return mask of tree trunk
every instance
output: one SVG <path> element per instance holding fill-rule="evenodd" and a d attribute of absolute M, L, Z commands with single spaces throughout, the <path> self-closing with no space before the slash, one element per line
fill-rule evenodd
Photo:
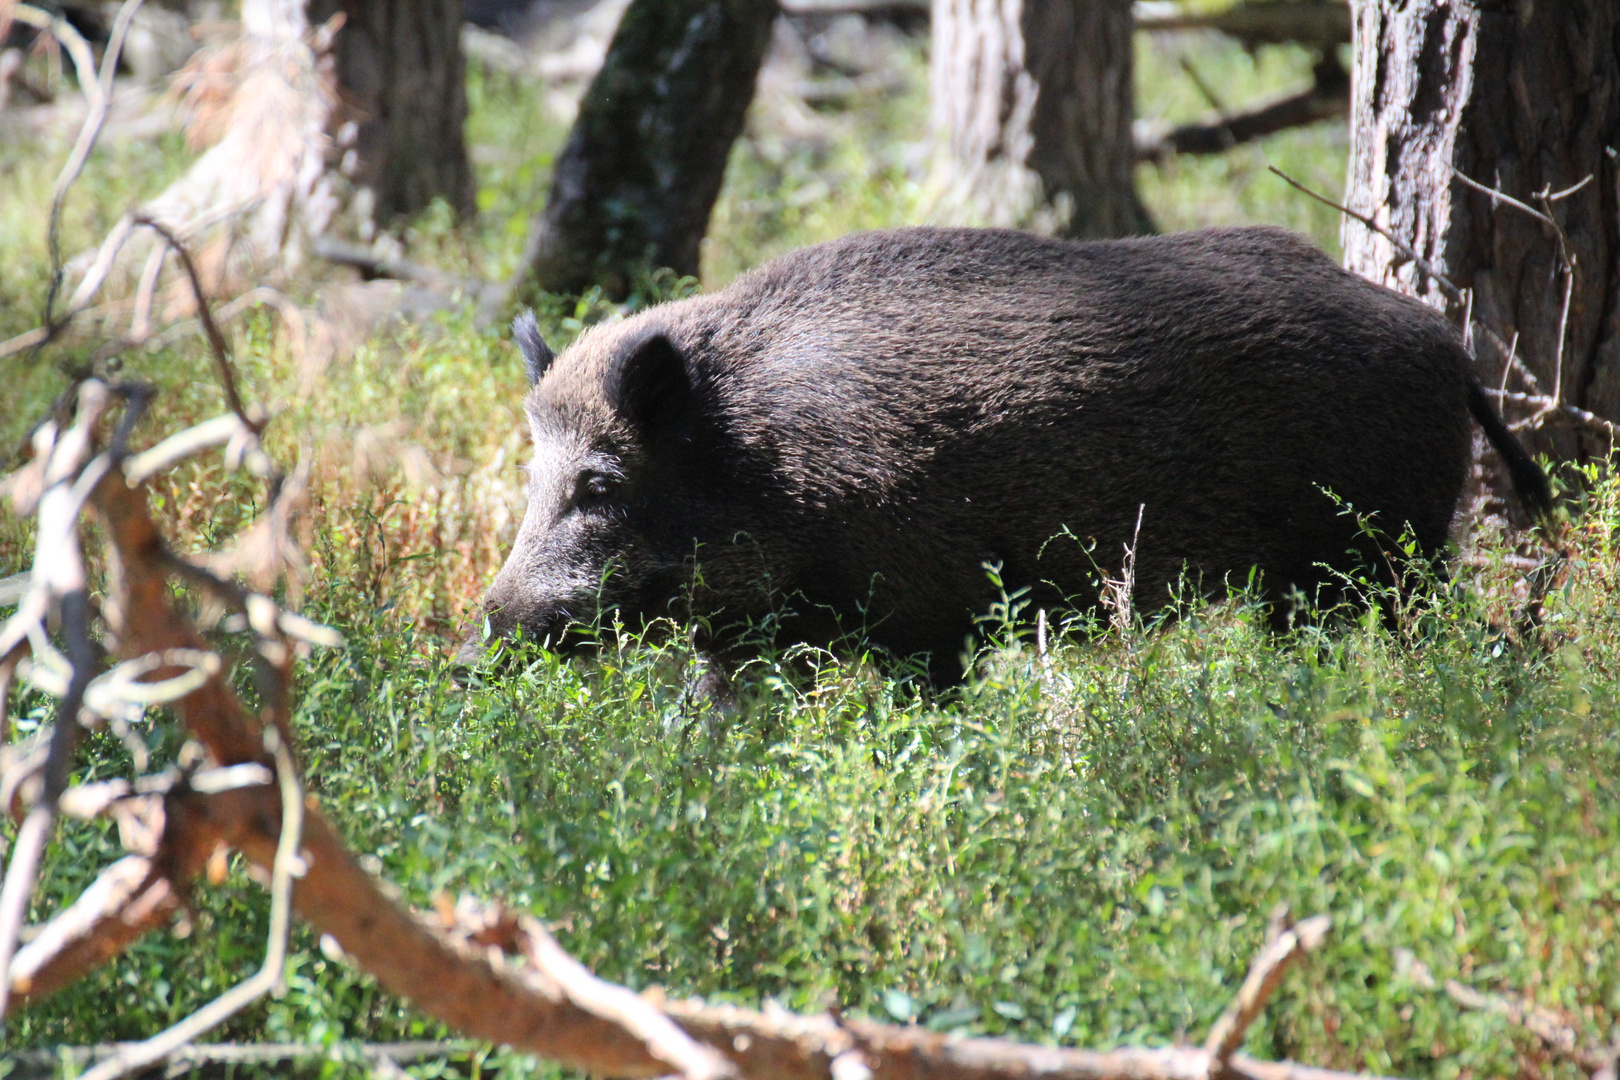
<path fill-rule="evenodd" d="M 947 144 L 942 215 L 967 222 L 1027 228 L 1081 238 L 1130 235 L 1153 229 L 1134 184 L 1132 15 L 1130 0 L 934 0 L 932 78 L 935 125 Z"/>
<path fill-rule="evenodd" d="M 375 224 L 419 210 L 435 197 L 444 197 L 460 212 L 472 209 L 472 182 L 462 131 L 466 107 L 459 43 L 460 0 L 345 0 L 341 21 L 334 0 L 243 0 L 241 38 L 197 55 L 175 82 L 186 91 L 189 139 L 208 148 L 185 174 L 140 208 L 193 249 L 207 290 L 216 294 L 290 272 L 307 256 L 311 240 L 343 230 L 369 240 Z M 81 281 L 73 303 L 87 303 L 104 283 L 144 257 L 133 332 L 138 339 L 151 328 L 147 317 L 166 256 L 145 238 L 127 246 L 128 231 L 114 232 L 97 258 L 88 253 L 75 260 L 75 267 L 118 266 L 111 275 L 91 273 Z M 189 311 L 189 287 L 170 273 L 168 316 Z"/>
<path fill-rule="evenodd" d="M 530 239 L 527 263 L 541 289 L 575 293 L 597 283 L 614 296 L 624 297 L 638 273 L 665 266 L 684 276 L 698 274 L 700 244 L 722 182 L 730 148 L 741 130 L 777 12 L 776 0 L 633 0 L 623 15 L 601 69 L 586 94 L 568 140 L 555 165 L 549 201 Z"/>
<path fill-rule="evenodd" d="M 1613 0 L 1356 0 L 1351 149 L 1347 188 L 1349 206 L 1379 222 L 1464 292 L 1459 298 L 1444 288 L 1382 236 L 1349 219 L 1342 230 L 1347 267 L 1445 310 L 1460 328 L 1466 318 L 1485 384 L 1506 387 L 1505 412 L 1528 422 L 1520 433 L 1533 450 L 1566 459 L 1608 449 L 1607 431 L 1581 419 L 1568 405 L 1611 419 L 1620 418 L 1620 197 L 1614 149 L 1620 140 L 1620 11 Z M 1552 216 L 1557 228 L 1465 184 L 1456 172 Z M 1561 252 L 1561 230 L 1573 273 Z"/>
<path fill-rule="evenodd" d="M 333 131 L 348 179 L 379 221 L 416 213 L 441 196 L 461 215 L 474 207 L 474 184 L 463 136 L 466 113 L 465 68 L 459 44 L 462 13 L 460 0 L 310 0 L 310 22 L 319 25 L 340 11 L 345 18 L 333 45 L 334 72 L 340 90 L 341 114 Z"/>
<path fill-rule="evenodd" d="M 128 338 L 143 342 L 162 324 L 193 312 L 194 294 L 167 246 L 133 223 L 137 216 L 150 218 L 187 247 L 205 293 L 217 296 L 287 279 L 323 237 L 344 232 L 369 240 L 376 224 L 415 211 L 442 195 L 460 212 L 472 209 L 472 183 L 462 132 L 466 108 L 459 44 L 460 0 L 242 0 L 240 37 L 197 53 L 174 82 L 185 94 L 189 142 L 206 149 L 182 176 L 125 217 L 96 251 L 81 253 L 67 267 L 79 280 L 66 306 L 80 311 L 120 285 L 135 282 Z M 299 348 L 313 373 L 329 355 L 329 335 L 314 333 Z"/>

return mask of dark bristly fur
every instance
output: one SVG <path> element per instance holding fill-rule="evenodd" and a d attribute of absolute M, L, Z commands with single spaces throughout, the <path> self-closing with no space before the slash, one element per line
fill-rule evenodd
<path fill-rule="evenodd" d="M 785 602 L 784 638 L 821 644 L 853 630 L 897 654 L 930 653 L 936 678 L 959 679 L 963 644 L 996 595 L 984 567 L 997 564 L 1007 590 L 1029 586 L 1034 605 L 1095 604 L 1100 570 L 1116 577 L 1142 505 L 1134 600 L 1143 609 L 1165 604 L 1184 574 L 1211 590 L 1259 576 L 1281 612 L 1295 587 L 1310 594 L 1336 580 L 1321 566 L 1384 565 L 1355 515 L 1394 537 L 1407 527 L 1430 559 L 1441 553 L 1468 467 L 1471 413 L 1503 456 L 1527 506 L 1540 513 L 1549 505 L 1545 479 L 1487 402 L 1449 325 L 1431 309 L 1345 272 L 1299 237 L 1273 229 L 1230 229 L 1081 245 L 1007 231 L 916 228 L 854 235 L 778 258 L 717 293 L 664 305 L 588 333 L 554 362 L 529 321 L 516 328 L 535 385 L 526 404 L 535 444 L 527 511 L 513 553 L 485 599 L 492 630 L 562 642 L 568 617 L 615 611 L 631 626 L 646 617 L 703 615 L 714 628 L 760 618 Z"/>

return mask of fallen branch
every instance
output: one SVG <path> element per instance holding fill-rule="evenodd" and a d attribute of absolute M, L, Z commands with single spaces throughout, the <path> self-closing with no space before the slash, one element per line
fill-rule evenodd
<path fill-rule="evenodd" d="M 325 1045 L 302 1043 L 239 1044 L 235 1043 L 198 1044 L 178 1049 L 170 1058 L 171 1066 L 182 1071 L 210 1066 L 230 1067 L 289 1064 L 300 1062 L 338 1060 L 353 1056 L 369 1061 L 387 1060 L 396 1064 L 476 1055 L 483 1046 L 470 1040 L 449 1040 Z M 121 1043 L 8 1052 L 17 1069 L 12 1080 L 52 1080 L 64 1064 L 75 1074 L 133 1044 Z"/>
<path fill-rule="evenodd" d="M 1219 1075 L 1271 1080 L 1350 1080 L 1351 1074 L 1249 1059 L 1234 1052 L 1288 965 L 1326 932 L 1322 916 L 1277 933 L 1205 1046 L 1099 1052 L 1029 1046 L 998 1039 L 957 1039 L 916 1028 L 845 1019 L 662 1001 L 604 982 L 575 962 L 535 920 L 472 904 L 441 908 L 437 920 L 412 914 L 360 866 L 301 787 L 289 718 L 296 641 L 332 640 L 326 632 L 233 579 L 234 572 L 278 574 L 290 491 L 300 485 L 266 461 L 270 504 L 245 533 L 266 529 L 271 542 L 230 561 L 229 569 L 193 563 L 168 547 L 151 517 L 146 483 L 157 471 L 206 446 L 238 438 L 258 448 L 258 428 L 236 391 L 231 361 L 215 328 L 209 335 L 235 426 L 217 419 L 132 457 L 124 449 L 150 389 L 84 380 L 75 386 L 76 415 L 63 404 L 34 434 L 35 460 L 4 483 L 16 507 L 38 515 L 40 544 L 17 612 L 0 632 L 0 663 L 30 648 L 29 678 L 63 698 L 47 744 L 12 756 L 0 782 L 28 807 L 0 896 L 0 1016 L 85 972 L 177 913 L 195 876 L 229 846 L 271 873 L 271 927 L 259 972 L 153 1039 L 120 1047 L 90 1068 L 83 1080 L 106 1080 L 159 1063 L 278 983 L 294 910 L 382 986 L 459 1031 L 602 1076 L 702 1080 L 1202 1080 Z M 81 708 L 106 715 L 163 700 L 214 765 L 190 779 L 182 772 L 66 788 Z M 133 854 L 105 871 L 84 895 L 38 929 L 24 953 L 10 954 L 35 884 L 38 856 L 58 809 L 91 816 L 120 809 L 135 822 L 124 837 Z M 178 578 L 235 609 L 254 636 L 260 710 L 249 711 L 172 587 Z M 96 615 L 121 664 L 96 679 L 78 538 L 81 514 L 89 506 L 98 515 L 105 544 L 108 587 Z M 204 327 L 211 326 L 206 295 L 174 235 L 164 233 L 188 268 Z M 105 451 L 99 448 L 103 416 L 116 398 L 125 408 Z M 69 655 L 57 654 L 42 626 L 50 614 L 61 620 Z M 1121 609 L 1126 615 L 1134 544 L 1127 550 Z"/>
<path fill-rule="evenodd" d="M 1596 1076 L 1607 1070 L 1612 1076 L 1620 1049 L 1620 1044 L 1583 1043 L 1571 1021 L 1559 1011 L 1539 1005 L 1522 994 L 1511 995 L 1477 990 L 1451 978 L 1439 985 L 1427 966 L 1405 949 L 1396 950 L 1397 968 L 1423 989 L 1432 990 L 1441 988 L 1450 999 L 1462 1008 L 1493 1013 L 1530 1032 L 1550 1050 L 1569 1059 Z"/>
<path fill-rule="evenodd" d="M 271 863 L 271 906 L 266 955 L 259 971 L 189 1016 L 145 1042 L 123 1048 L 85 1073 L 80 1080 L 111 1080 L 168 1058 L 178 1048 L 219 1024 L 276 987 L 282 986 L 290 925 L 292 884 L 305 867 L 299 855 L 304 813 L 303 790 L 288 746 L 281 740 L 275 728 L 265 730 L 265 739 L 276 765 L 281 822 L 276 850 Z"/>
<path fill-rule="evenodd" d="M 1223 1070 L 1242 1043 L 1247 1030 L 1257 1018 L 1289 967 L 1323 942 L 1330 925 L 1329 917 L 1319 914 L 1293 928 L 1281 930 L 1254 961 L 1237 996 L 1212 1028 L 1204 1046 L 1214 1061 L 1214 1072 Z"/>
<path fill-rule="evenodd" d="M 1315 66 L 1313 85 L 1309 89 L 1243 113 L 1221 117 L 1212 122 L 1181 125 L 1163 133 L 1145 129 L 1138 132 L 1134 153 L 1138 160 L 1161 161 L 1177 154 L 1212 154 L 1286 130 L 1319 122 L 1345 118 L 1349 110 L 1349 78 L 1336 57 L 1330 53 Z"/>

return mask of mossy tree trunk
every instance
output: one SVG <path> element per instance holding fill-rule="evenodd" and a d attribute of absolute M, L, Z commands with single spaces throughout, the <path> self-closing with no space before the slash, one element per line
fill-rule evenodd
<path fill-rule="evenodd" d="M 1346 266 L 1443 309 L 1461 327 L 1471 308 L 1471 333 L 1485 382 L 1528 397 L 1551 398 L 1610 419 L 1620 419 L 1620 179 L 1613 148 L 1620 147 L 1620 7 L 1611 0 L 1357 0 L 1354 11 L 1355 53 L 1352 93 L 1352 147 L 1347 184 L 1348 205 L 1385 226 L 1466 294 L 1451 296 L 1384 237 L 1348 219 L 1343 230 Z M 1602 429 L 1559 409 L 1522 434 L 1533 450 L 1567 458 L 1608 449 Z M 1463 183 L 1458 173 L 1552 216 L 1557 228 Z M 1504 411 L 1522 418 L 1546 405 L 1507 398 Z M 1567 273 L 1558 231 L 1562 231 L 1575 271 Z M 1510 352 L 1530 374 L 1509 363 Z"/>
<path fill-rule="evenodd" d="M 550 199 L 530 238 L 526 262 L 539 288 L 573 293 L 598 284 L 614 297 L 626 295 L 637 273 L 665 266 L 684 276 L 699 273 L 700 245 L 720 189 L 730 148 L 741 131 L 777 12 L 776 0 L 634 0 L 625 11 L 601 69 L 587 91 L 566 145 L 555 163 Z"/>
<path fill-rule="evenodd" d="M 1119 236 L 1151 231 L 1152 223 L 1139 198 L 1134 182 L 1132 13 L 1130 0 L 933 0 L 932 83 L 935 122 L 944 143 L 941 213 L 964 222 L 1022 227 L 1081 238 Z"/>

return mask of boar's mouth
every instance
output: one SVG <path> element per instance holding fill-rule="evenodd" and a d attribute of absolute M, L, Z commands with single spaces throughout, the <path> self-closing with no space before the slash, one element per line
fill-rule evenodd
<path fill-rule="evenodd" d="M 585 651 L 598 642 L 594 624 L 578 622 L 567 610 L 557 609 L 552 611 L 531 613 L 515 619 L 502 619 L 497 612 L 488 618 L 489 633 L 487 638 L 481 628 L 474 628 L 459 647 L 454 661 L 457 666 L 477 666 L 497 643 L 521 636 L 522 641 L 538 645 L 546 650 L 565 655 L 574 655 Z"/>
<path fill-rule="evenodd" d="M 519 637 L 526 644 L 539 646 L 549 652 L 568 657 L 594 654 L 613 636 L 615 623 L 622 623 L 627 634 L 640 636 L 655 632 L 673 612 L 665 610 L 663 620 L 633 605 L 601 609 L 590 616 L 582 616 L 560 607 L 503 618 L 500 612 L 490 613 L 487 620 L 489 631 L 487 638 L 480 627 L 473 627 L 458 648 L 453 661 L 453 669 L 460 673 L 482 666 L 497 643 Z"/>

